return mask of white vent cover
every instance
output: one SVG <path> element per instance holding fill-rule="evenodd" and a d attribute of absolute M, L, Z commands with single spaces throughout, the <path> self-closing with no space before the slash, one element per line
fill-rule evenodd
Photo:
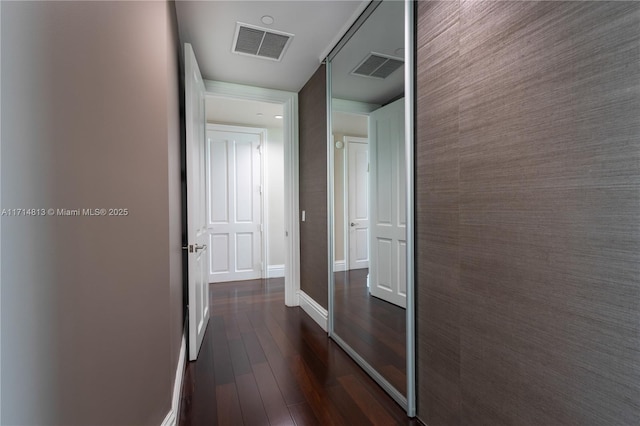
<path fill-rule="evenodd" d="M 404 64 L 404 59 L 382 54 L 372 52 L 360 62 L 350 74 L 366 77 L 385 79 Z"/>
<path fill-rule="evenodd" d="M 235 34 L 232 48 L 232 52 L 239 54 L 267 59 L 277 61 L 281 60 L 294 35 L 284 32 L 276 31 L 238 22 L 237 22 Z"/>

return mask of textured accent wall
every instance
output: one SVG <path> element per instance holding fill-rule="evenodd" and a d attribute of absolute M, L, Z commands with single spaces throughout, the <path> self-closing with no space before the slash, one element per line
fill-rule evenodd
<path fill-rule="evenodd" d="M 299 106 L 299 171 L 300 211 L 306 211 L 306 222 L 300 222 L 300 274 L 301 290 L 305 292 L 324 308 L 328 308 L 327 201 L 327 162 L 326 69 L 322 64 L 298 94 Z"/>
<path fill-rule="evenodd" d="M 426 1 L 417 3 L 417 202 L 418 415 L 427 425 L 608 425 L 637 424 L 640 412 L 640 2 L 544 2 Z"/>

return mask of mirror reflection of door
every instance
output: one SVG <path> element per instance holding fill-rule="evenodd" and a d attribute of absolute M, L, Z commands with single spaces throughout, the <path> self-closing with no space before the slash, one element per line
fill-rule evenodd
<path fill-rule="evenodd" d="M 371 167 L 370 177 L 372 190 L 371 215 L 371 253 L 370 292 L 374 296 L 404 308 L 406 307 L 406 171 L 405 162 L 404 97 L 370 113 Z"/>
<path fill-rule="evenodd" d="M 333 177 L 334 227 L 332 235 L 335 258 L 333 273 L 332 336 L 400 403 L 406 403 L 407 387 L 406 305 L 407 272 L 406 193 L 404 83 L 404 2 L 384 1 L 375 5 L 375 9 L 336 54 L 330 57 L 331 105 L 331 133 L 333 137 Z"/>
<path fill-rule="evenodd" d="M 347 191 L 346 196 L 348 217 L 347 215 L 348 231 L 347 235 L 348 241 L 348 270 L 368 268 L 369 262 L 369 147 L 367 138 L 345 137 L 347 180 Z"/>

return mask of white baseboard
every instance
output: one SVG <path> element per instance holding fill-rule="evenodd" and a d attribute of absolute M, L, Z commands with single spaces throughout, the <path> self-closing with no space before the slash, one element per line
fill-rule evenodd
<path fill-rule="evenodd" d="M 267 278 L 277 278 L 284 277 L 285 271 L 285 265 L 268 265 L 267 268 Z"/>
<path fill-rule="evenodd" d="M 340 260 L 342 261 L 335 261 L 334 264 L 334 272 L 341 272 L 346 270 L 346 261 L 344 260 Z"/>
<path fill-rule="evenodd" d="M 181 392 L 184 376 L 186 357 L 186 336 L 183 334 L 178 362 L 173 389 L 172 404 L 171 409 L 160 426 L 176 426 L 178 422 L 178 416 Z"/>
<path fill-rule="evenodd" d="M 328 328 L 328 312 L 307 294 L 301 290 L 298 291 L 299 300 L 299 304 L 302 309 L 326 332 Z"/>

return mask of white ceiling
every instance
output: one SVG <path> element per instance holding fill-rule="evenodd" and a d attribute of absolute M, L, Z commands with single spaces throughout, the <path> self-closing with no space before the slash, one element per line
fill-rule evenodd
<path fill-rule="evenodd" d="M 320 65 L 319 58 L 333 46 L 368 1 L 354 0 L 313 1 L 309 0 L 287 1 L 242 1 L 186 1 L 178 0 L 176 6 L 181 42 L 192 44 L 202 75 L 206 79 L 298 92 Z M 280 62 L 234 54 L 231 50 L 237 21 L 294 34 L 291 44 Z M 262 24 L 261 17 L 265 15 L 273 17 L 275 21 L 272 25 Z"/>
<path fill-rule="evenodd" d="M 350 74 L 361 62 L 368 53 L 374 52 L 403 58 L 405 52 L 397 52 L 404 47 L 404 3 L 400 1 L 383 1 L 374 11 L 332 61 L 331 69 L 332 73 L 332 97 L 337 98 L 383 105 L 402 94 L 404 89 L 404 66 L 393 72 L 389 77 L 384 80 L 354 75 Z"/>
<path fill-rule="evenodd" d="M 212 97 L 207 97 L 205 109 L 207 116 L 207 122 L 212 123 L 229 124 L 265 128 L 283 128 L 283 119 L 275 119 L 275 115 L 283 115 L 283 108 L 281 104 L 275 104 L 263 102 Z"/>

